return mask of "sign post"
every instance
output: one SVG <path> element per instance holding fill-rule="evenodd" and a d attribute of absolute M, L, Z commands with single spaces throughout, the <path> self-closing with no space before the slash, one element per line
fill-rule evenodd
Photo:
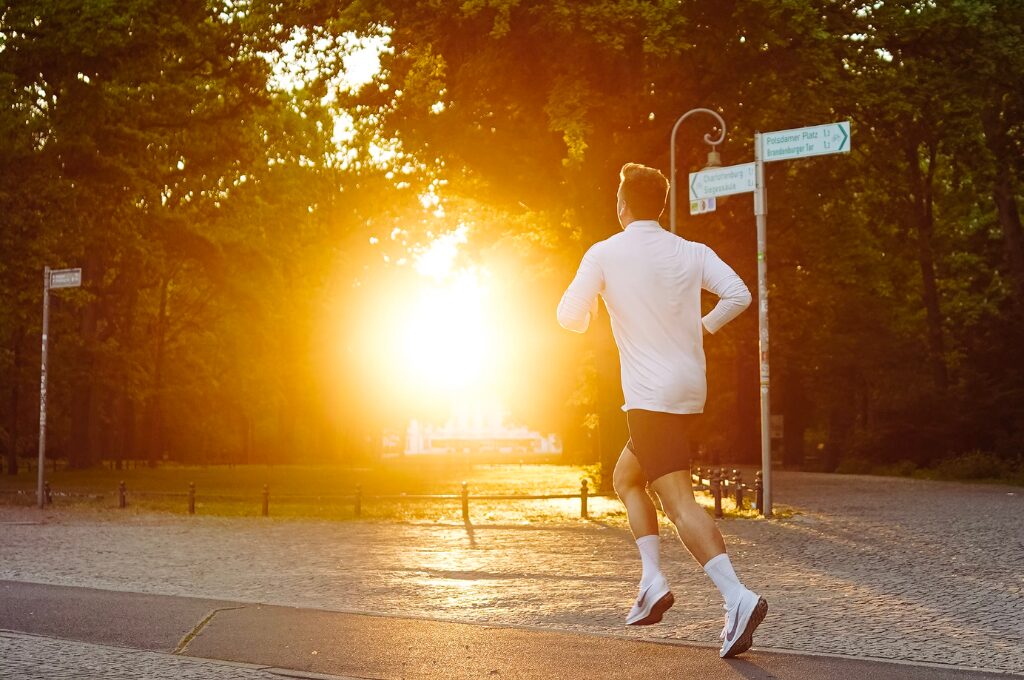
<path fill-rule="evenodd" d="M 755 133 L 754 144 L 755 162 L 732 166 L 711 168 L 690 174 L 689 189 L 692 215 L 715 210 L 715 197 L 753 191 L 757 244 L 760 402 L 761 418 L 761 450 L 763 501 L 760 511 L 764 517 L 772 517 L 771 449 L 772 431 L 771 425 L 769 351 L 766 228 L 767 203 L 764 163 L 775 161 L 837 153 L 850 152 L 850 123 L 846 121 L 837 123 L 766 133 Z M 673 160 L 672 187 L 674 200 L 675 177 Z M 673 199 L 673 219 L 675 204 Z"/>
<path fill-rule="evenodd" d="M 845 121 L 836 123 L 765 133 L 756 133 L 754 142 L 756 187 L 754 191 L 754 207 L 757 233 L 759 346 L 763 504 L 762 513 L 764 517 L 772 517 L 770 376 L 769 363 L 768 296 L 767 275 L 766 232 L 767 201 L 764 163 L 798 158 L 850 152 L 850 123 Z"/>
<path fill-rule="evenodd" d="M 754 210 L 756 223 L 758 288 L 759 354 L 759 369 L 762 473 L 763 507 L 759 508 L 766 519 L 772 517 L 771 477 L 770 404 L 768 301 L 766 245 L 766 197 L 764 167 L 762 155 L 762 135 L 756 132 L 754 142 L 756 187 L 754 193 Z"/>
<path fill-rule="evenodd" d="M 79 287 L 81 283 L 81 269 L 52 270 L 46 265 L 44 271 L 42 340 L 41 355 L 40 410 L 40 426 L 38 460 L 37 501 L 39 508 L 45 508 L 44 482 L 45 466 L 46 406 L 47 380 L 47 360 L 49 313 L 49 292 L 51 288 Z"/>

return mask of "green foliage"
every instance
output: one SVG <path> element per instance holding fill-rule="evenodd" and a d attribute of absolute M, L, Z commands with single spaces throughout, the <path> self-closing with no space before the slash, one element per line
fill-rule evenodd
<path fill-rule="evenodd" d="M 1009 461 L 989 453 L 976 450 L 942 460 L 934 467 L 936 475 L 942 479 L 963 480 L 976 480 L 987 479 L 991 480 L 1008 479 L 1016 472 L 1020 477 L 1020 465 L 1014 466 Z"/>
<path fill-rule="evenodd" d="M 1024 245 L 1019 206 L 1024 151 L 1024 4 L 1007 0 L 853 2 L 774 0 L 743 2 L 469 0 L 248 3 L 243 14 L 228 3 L 32 1 L 6 5 L 0 33 L 0 383 L 6 388 L 0 442 L 8 452 L 32 449 L 39 321 L 39 273 L 44 265 L 84 267 L 85 287 L 55 295 L 51 415 L 56 449 L 87 466 L 111 449 L 158 460 L 273 459 L 367 453 L 380 424 L 405 418 L 359 350 L 366 315 L 406 273 L 394 265 L 431 234 L 465 223 L 472 231 L 471 252 L 519 287 L 520 299 L 501 300 L 512 327 L 549 317 L 586 246 L 617 231 L 613 207 L 618 168 L 628 160 L 668 168 L 668 132 L 678 115 L 700 105 L 720 110 L 730 130 L 722 151 L 725 164 L 751 161 L 753 132 L 850 119 L 854 135 L 851 155 L 768 164 L 773 402 L 793 432 L 785 444 L 799 462 L 806 432 L 823 432 L 825 469 L 920 466 L 976 448 L 1012 461 L 1024 445 L 1024 365 L 1017 359 L 1024 337 Z M 583 339 L 560 333 L 553 321 L 523 344 L 521 379 L 533 392 L 512 406 L 526 420 L 559 429 L 583 458 L 593 457 L 589 432 L 599 432 L 605 463 L 620 451 L 623 437 L 614 348 L 605 326 Z M 701 436 L 712 454 L 728 460 L 757 460 L 756 314 L 749 313 L 707 344 L 710 397 Z M 754 288 L 756 264 L 750 197 L 723 198 L 717 213 L 692 219 L 681 200 L 681 234 L 711 245 Z M 346 53 L 360 41 L 385 41 L 379 74 L 361 88 L 337 88 Z M 702 167 L 711 120 L 696 117 L 681 128 L 680 160 L 683 173 Z M 290 48 L 310 57 L 302 88 L 276 85 L 271 74 Z M 354 136 L 339 154 L 332 137 L 336 116 L 351 116 Z M 419 203 L 424 192 L 441 200 L 441 217 Z"/>

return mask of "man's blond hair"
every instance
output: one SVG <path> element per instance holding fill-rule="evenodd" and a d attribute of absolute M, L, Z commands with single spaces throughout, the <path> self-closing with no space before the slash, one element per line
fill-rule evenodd
<path fill-rule="evenodd" d="M 636 163 L 626 163 L 620 171 L 620 184 L 622 198 L 632 214 L 637 219 L 657 220 L 664 210 L 669 187 L 669 181 L 659 170 Z"/>

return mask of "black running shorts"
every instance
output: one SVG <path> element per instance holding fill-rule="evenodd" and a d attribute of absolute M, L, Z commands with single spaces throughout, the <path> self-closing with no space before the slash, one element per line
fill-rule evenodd
<path fill-rule="evenodd" d="M 627 420 L 629 432 L 628 448 L 637 458 L 649 483 L 666 474 L 677 471 L 689 470 L 690 460 L 690 431 L 698 414 L 677 414 L 635 409 L 627 410 Z"/>

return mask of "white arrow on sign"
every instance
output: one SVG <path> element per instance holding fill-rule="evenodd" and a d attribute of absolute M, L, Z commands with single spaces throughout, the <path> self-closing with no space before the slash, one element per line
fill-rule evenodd
<path fill-rule="evenodd" d="M 763 161 L 768 162 L 828 154 L 849 152 L 851 147 L 850 123 L 847 121 L 836 123 L 765 133 L 761 135 L 763 150 Z"/>
<path fill-rule="evenodd" d="M 718 196 L 722 196 L 755 191 L 755 163 L 750 163 L 717 168 L 713 168 L 690 174 L 690 202 Z"/>
<path fill-rule="evenodd" d="M 78 287 L 81 285 L 81 268 L 73 268 L 75 269 L 53 270 L 50 273 L 50 279 L 49 288 L 53 289 L 57 288 Z"/>

